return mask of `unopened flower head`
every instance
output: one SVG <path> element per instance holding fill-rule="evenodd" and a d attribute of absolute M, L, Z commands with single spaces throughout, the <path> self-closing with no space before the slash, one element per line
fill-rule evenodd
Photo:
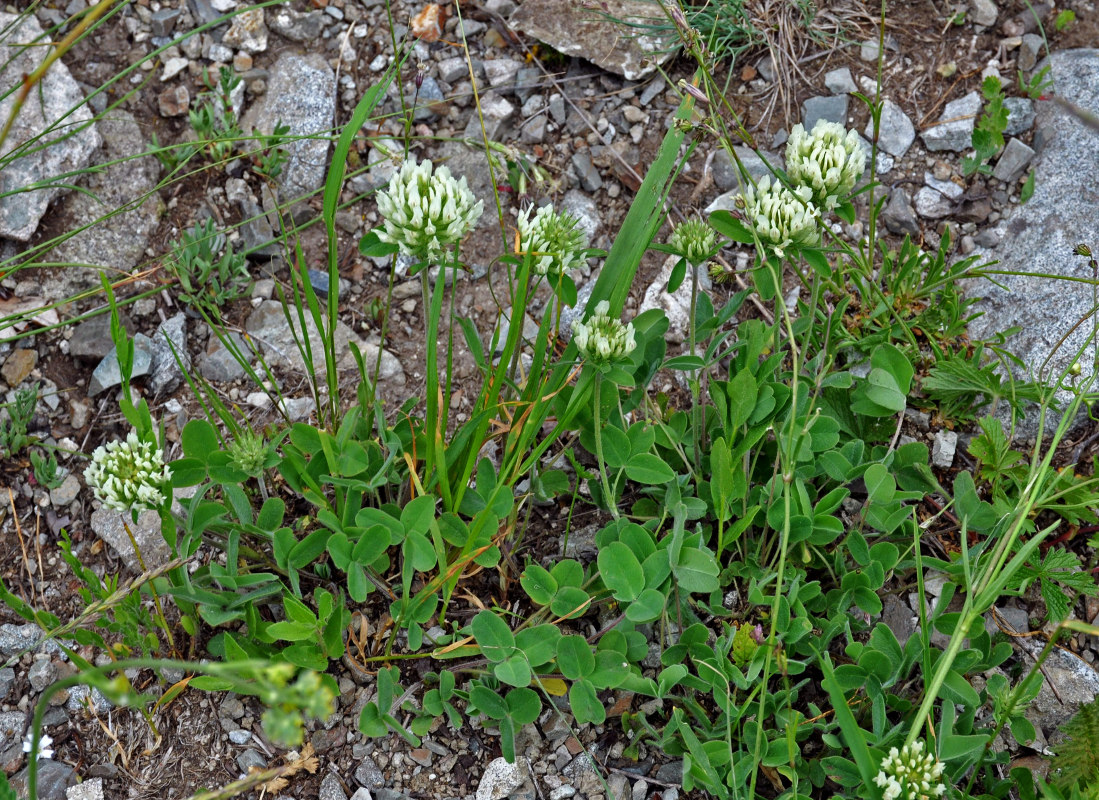
<path fill-rule="evenodd" d="M 747 222 L 755 231 L 764 244 L 769 245 L 779 257 L 785 256 L 785 249 L 791 246 L 812 246 L 819 242 L 819 211 L 812 201 L 812 189 L 803 185 L 792 191 L 778 182 L 772 185 L 769 177 L 763 177 L 756 187 L 747 187 L 743 196 L 744 210 Z"/>
<path fill-rule="evenodd" d="M 535 210 L 532 205 L 519 213 L 517 224 L 520 240 L 520 254 L 531 254 L 534 273 L 542 275 L 561 275 L 582 265 L 585 260 L 584 252 L 588 246 L 588 235 L 581 226 L 578 218 L 567 212 L 557 212 L 548 204 Z"/>
<path fill-rule="evenodd" d="M 849 131 L 839 124 L 819 119 L 809 134 L 800 123 L 792 128 L 786 151 L 786 168 L 791 181 L 811 188 L 814 201 L 828 210 L 834 208 L 853 188 L 865 170 L 867 154 L 855 130 Z"/>
<path fill-rule="evenodd" d="M 53 740 L 49 735 L 43 734 L 39 737 L 37 756 L 38 759 L 52 759 L 54 752 L 51 747 Z M 24 753 L 30 753 L 32 746 L 32 733 L 28 732 L 23 742 L 22 748 Z"/>
<path fill-rule="evenodd" d="M 402 253 L 422 261 L 438 262 L 449 248 L 459 242 L 480 218 L 484 202 L 476 200 L 465 178 L 455 179 L 445 165 L 433 170 L 432 162 L 426 160 L 417 164 L 414 159 L 408 159 L 392 177 L 387 190 L 379 191 L 377 197 L 378 209 L 384 219 L 384 226 L 376 233 L 381 241 L 397 245 Z"/>
<path fill-rule="evenodd" d="M 689 219 L 676 226 L 670 239 L 671 246 L 680 252 L 692 266 L 697 266 L 707 259 L 715 246 L 717 237 L 715 230 L 703 221 L 695 219 Z"/>
<path fill-rule="evenodd" d="M 91 463 L 85 472 L 85 480 L 96 496 L 108 507 L 121 511 L 159 507 L 165 499 L 162 489 L 172 475 L 163 460 L 162 451 L 151 442 L 141 440 L 135 431 L 131 431 L 126 440 L 111 442 L 96 449 L 92 456 Z"/>
<path fill-rule="evenodd" d="M 878 775 L 874 778 L 874 783 L 883 790 L 883 800 L 931 800 L 945 794 L 946 788 L 942 781 L 944 766 L 932 753 L 924 753 L 924 742 L 918 741 L 910 745 L 904 745 L 901 749 L 891 748 L 887 757 L 882 761 Z"/>
<path fill-rule="evenodd" d="M 584 322 L 577 320 L 572 323 L 573 336 L 579 351 L 584 358 L 597 363 L 609 363 L 624 358 L 635 349 L 636 345 L 634 329 L 632 323 L 623 324 L 620 320 L 609 317 L 609 301 L 601 301 L 596 306 L 592 315 Z"/>

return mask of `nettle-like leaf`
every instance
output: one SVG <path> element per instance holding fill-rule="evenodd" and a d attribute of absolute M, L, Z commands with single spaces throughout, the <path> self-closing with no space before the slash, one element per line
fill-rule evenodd
<path fill-rule="evenodd" d="M 1058 622 L 1067 618 L 1070 610 L 1069 599 L 1060 587 L 1062 585 L 1069 589 L 1079 593 L 1093 596 L 1099 593 L 1099 586 L 1089 572 L 1082 569 L 1079 558 L 1076 554 L 1061 548 L 1051 548 L 1036 566 L 1024 566 L 1020 572 L 1023 577 L 1029 580 L 1038 579 L 1041 592 L 1047 608 L 1047 620 Z"/>

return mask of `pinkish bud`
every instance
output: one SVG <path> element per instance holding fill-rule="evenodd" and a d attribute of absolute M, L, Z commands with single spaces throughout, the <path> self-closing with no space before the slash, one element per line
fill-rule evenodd
<path fill-rule="evenodd" d="M 697 87 L 681 79 L 678 85 L 684 91 L 700 102 L 705 103 L 709 103 L 709 99 L 703 91 Z"/>
<path fill-rule="evenodd" d="M 751 634 L 754 641 L 758 644 L 763 644 L 765 640 L 762 627 L 760 624 L 754 626 Z"/>

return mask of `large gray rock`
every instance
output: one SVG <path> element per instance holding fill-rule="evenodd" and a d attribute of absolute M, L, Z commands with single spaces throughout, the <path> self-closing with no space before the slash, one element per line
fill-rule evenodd
<path fill-rule="evenodd" d="M 1009 339 L 1006 346 L 1022 359 L 1031 375 L 1044 366 L 1043 378 L 1058 374 L 1076 360 L 1085 366 L 1094 362 L 1095 342 L 1085 345 L 1090 335 L 1094 301 L 1093 287 L 1087 283 L 1050 279 L 1046 274 L 1089 280 L 1094 276 L 1085 259 L 1073 254 L 1076 243 L 1088 242 L 1095 248 L 1095 220 L 1099 214 L 1099 197 L 1081 187 L 1081 176 L 1093 175 L 1099 135 L 1075 117 L 1051 103 L 1039 105 L 1037 125 L 1047 143 L 1035 160 L 1035 192 L 1027 204 L 1011 208 L 1001 223 L 1010 246 L 997 249 L 1001 269 L 1035 273 L 1031 275 L 996 275 L 998 286 L 989 281 L 969 281 L 965 291 L 983 298 L 974 309 L 984 313 L 969 326 L 973 338 L 987 338 L 1016 325 L 1020 330 Z M 1056 81 L 1058 92 L 1092 114 L 1099 113 L 1099 49 L 1084 49 L 1055 53 L 1051 60 L 1051 77 Z M 1037 414 L 1026 418 L 1018 434 L 1025 437 L 1036 433 Z M 1068 392 L 1061 392 L 1060 401 L 1068 401 Z M 978 255 L 989 255 L 987 251 L 977 250 Z"/>
<path fill-rule="evenodd" d="M 279 122 L 289 126 L 290 137 L 303 137 L 285 145 L 290 158 L 279 179 L 280 189 L 284 199 L 290 200 L 315 192 L 324 182 L 327 157 L 336 109 L 335 74 L 324 58 L 316 53 L 304 56 L 285 54 L 271 67 L 267 91 L 262 100 L 245 115 L 244 129 L 270 134 Z"/>
<path fill-rule="evenodd" d="M 296 309 L 292 309 L 290 315 L 294 322 L 294 329 L 288 322 L 282 306 L 278 301 L 266 300 L 255 309 L 246 321 L 246 329 L 254 341 L 259 344 L 269 365 L 288 368 L 301 372 L 307 371 L 305 361 L 295 341 L 295 332 L 300 330 Z M 358 369 L 351 348 L 352 342 L 360 349 L 368 366 L 372 368 L 378 358 L 378 347 L 363 340 L 342 322 L 337 321 L 335 333 L 335 349 L 339 369 L 344 372 Z M 324 376 L 323 341 L 307 310 L 305 327 L 313 353 L 315 375 Z M 379 379 L 403 385 L 405 379 L 404 372 L 397 357 L 383 349 Z"/>
<path fill-rule="evenodd" d="M 0 236 L 25 241 L 33 235 L 49 204 L 71 179 L 59 176 L 84 168 L 100 143 L 100 137 L 92 121 L 92 115 L 77 84 L 63 63 L 56 62 L 47 72 L 23 106 L 0 150 Z M 23 76 L 33 73 L 50 52 L 49 38 L 32 15 L 20 16 L 0 12 L 0 26 L 5 32 L 0 47 L 0 83 L 6 90 L 20 85 Z M 0 119 L 6 120 L 14 107 L 17 93 L 11 90 L 0 102 Z M 42 184 L 45 188 L 20 191 L 34 184 Z"/>
<path fill-rule="evenodd" d="M 147 151 L 147 144 L 132 114 L 115 108 L 97 123 L 104 140 L 103 154 L 96 160 L 107 165 L 102 171 L 89 176 L 84 185 L 86 192 L 73 193 L 63 200 L 56 212 L 62 231 L 83 230 L 57 245 L 47 256 L 47 260 L 80 266 L 39 272 L 48 298 L 57 299 L 100 285 L 99 270 L 106 270 L 110 276 L 128 272 L 144 260 L 149 238 L 159 223 L 160 203 L 155 191 L 160 167 L 153 156 L 134 156 Z"/>
<path fill-rule="evenodd" d="M 666 32 L 659 36 L 652 35 L 643 27 L 629 27 L 653 21 L 667 25 L 658 5 L 640 0 L 609 0 L 599 4 L 599 9 L 587 9 L 571 0 L 540 0 L 524 3 L 512 14 L 509 23 L 513 29 L 546 43 L 564 55 L 584 57 L 602 68 L 631 80 L 637 80 L 651 73 L 677 50 L 677 34 L 665 27 Z M 614 20 L 623 20 L 628 25 L 622 25 Z"/>

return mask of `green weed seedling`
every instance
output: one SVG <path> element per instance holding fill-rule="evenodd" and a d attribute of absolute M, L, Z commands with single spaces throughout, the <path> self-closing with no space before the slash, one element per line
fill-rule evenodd
<path fill-rule="evenodd" d="M 252 283 L 245 255 L 234 251 L 210 218 L 183 232 L 180 244 L 165 265 L 170 274 L 179 281 L 182 290 L 179 295 L 180 299 L 202 309 L 209 315 L 217 318 L 223 305 L 245 295 Z"/>
<path fill-rule="evenodd" d="M 985 106 L 974 128 L 972 135 L 972 144 L 976 154 L 964 157 L 962 161 L 963 174 L 969 176 L 977 172 L 990 175 L 992 170 L 988 163 L 1004 146 L 1003 134 L 1007 125 L 1008 111 L 1003 102 L 1005 98 L 1000 80 L 994 76 L 987 76 L 982 84 L 982 95 L 985 101 Z"/>
<path fill-rule="evenodd" d="M 4 407 L 6 415 L 0 418 L 0 458 L 11 458 L 20 452 L 33 441 L 27 432 L 37 406 L 38 394 L 38 384 L 33 385 L 16 389 L 13 402 Z"/>

